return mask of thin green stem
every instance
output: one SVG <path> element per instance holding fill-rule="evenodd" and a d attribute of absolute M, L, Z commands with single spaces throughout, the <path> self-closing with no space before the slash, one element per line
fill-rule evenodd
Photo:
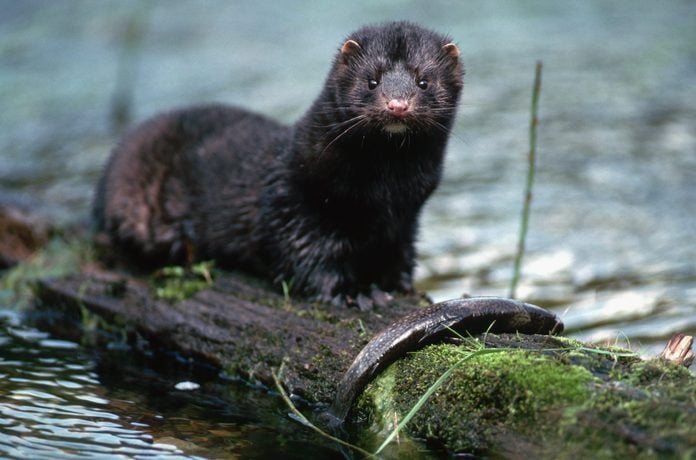
<path fill-rule="evenodd" d="M 477 356 L 505 351 L 509 351 L 509 349 L 499 348 L 501 349 L 481 349 L 471 352 L 466 352 L 465 356 L 444 372 L 426 391 L 419 399 L 402 420 L 397 425 L 374 453 L 374 455 L 378 455 L 397 435 L 411 420 L 430 397 L 436 391 L 445 383 L 452 373 L 462 366 L 465 362 Z"/>
<path fill-rule="evenodd" d="M 536 64 L 531 106 L 531 117 L 529 131 L 528 171 L 524 197 L 524 203 L 521 215 L 521 219 L 518 244 L 510 290 L 509 298 L 515 298 L 517 287 L 520 277 L 522 260 L 525 250 L 525 244 L 528 227 L 530 211 L 532 199 L 532 192 L 536 167 L 536 149 L 538 117 L 538 104 L 541 85 L 542 62 L 538 61 Z"/>
<path fill-rule="evenodd" d="M 282 365 L 278 372 L 274 370 L 271 372 L 274 383 L 282 398 L 288 407 L 297 418 L 299 422 L 308 427 L 322 436 L 332 441 L 355 450 L 367 458 L 375 458 L 375 455 L 359 447 L 338 438 L 327 433 L 308 420 L 295 406 L 285 391 L 280 381 L 279 375 L 282 371 Z"/>

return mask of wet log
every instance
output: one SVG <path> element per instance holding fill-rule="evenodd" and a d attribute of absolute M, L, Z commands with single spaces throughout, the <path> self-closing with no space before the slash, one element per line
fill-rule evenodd
<path fill-rule="evenodd" d="M 311 402 L 329 403 L 335 394 L 335 384 L 359 351 L 377 331 L 417 308 L 422 299 L 417 297 L 395 299 L 385 308 L 363 311 L 353 308 L 337 308 L 289 299 L 271 290 L 260 282 L 234 273 L 218 273 L 212 285 L 181 301 L 160 300 L 154 295 L 155 289 L 149 280 L 92 267 L 78 274 L 58 279 L 39 280 L 37 293 L 40 301 L 35 316 L 41 327 L 63 336 L 79 334 L 82 326 L 94 315 L 112 330 L 114 324 L 135 339 L 145 339 L 151 346 L 180 353 L 216 367 L 233 376 L 240 376 L 252 382 L 272 386 L 271 371 L 284 364 L 283 383 L 289 391 Z"/>
<path fill-rule="evenodd" d="M 608 452 L 615 458 L 646 455 L 677 457 L 687 454 L 696 442 L 696 378 L 682 365 L 663 359 L 643 360 L 627 350 L 596 348 L 563 337 L 483 334 L 460 344 L 434 344 L 402 358 L 384 370 L 368 387 L 356 405 L 352 419 L 369 423 L 369 433 L 381 433 L 380 441 L 419 404 L 419 399 L 440 381 L 440 385 L 407 424 L 399 445 L 390 444 L 391 456 L 408 455 L 406 435 L 452 452 L 508 458 L 523 452 L 535 458 L 550 458 L 559 455 L 593 459 Z M 312 304 L 286 298 L 261 283 L 238 274 L 218 272 L 211 286 L 180 302 L 157 299 L 151 280 L 91 267 L 68 277 L 40 281 L 37 290 L 38 303 L 36 312 L 41 327 L 64 337 L 78 338 L 85 328 L 125 332 L 132 342 L 178 352 L 250 381 L 272 386 L 272 370 L 284 365 L 282 384 L 292 393 L 314 403 L 329 403 L 335 396 L 337 381 L 363 346 L 381 329 L 418 308 L 419 298 L 396 299 L 387 307 L 369 311 Z M 688 359 L 692 338 L 684 337 L 670 346 L 678 355 Z"/>
<path fill-rule="evenodd" d="M 442 383 L 408 423 L 406 433 L 452 452 L 472 454 L 493 458 L 518 458 L 521 452 L 532 458 L 689 458 L 696 441 L 696 378 L 685 366 L 663 358 L 643 359 L 627 350 L 597 347 L 560 337 L 503 334 L 493 340 L 476 338 L 458 349 L 446 344 L 433 345 L 407 356 L 382 372 L 363 395 L 357 407 L 360 418 L 372 421 L 371 432 L 381 432 L 383 437 L 407 416 L 423 395 L 434 385 Z M 680 339 L 680 350 L 690 347 L 691 337 Z M 408 454 L 392 444 L 390 455 Z M 535 351 L 530 344 L 535 342 L 538 346 Z"/>

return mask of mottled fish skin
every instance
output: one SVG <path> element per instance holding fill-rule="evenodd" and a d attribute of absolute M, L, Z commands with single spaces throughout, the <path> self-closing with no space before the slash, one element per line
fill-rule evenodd
<path fill-rule="evenodd" d="M 365 387 L 381 370 L 407 353 L 439 340 L 455 331 L 461 335 L 476 334 L 488 331 L 495 333 L 553 334 L 562 332 L 563 324 L 556 315 L 540 307 L 515 300 L 495 297 L 471 297 L 440 302 L 406 316 L 389 326 L 374 337 L 359 353 L 339 383 L 336 397 L 329 412 L 332 425 L 339 425 L 344 422 L 355 399 Z"/>

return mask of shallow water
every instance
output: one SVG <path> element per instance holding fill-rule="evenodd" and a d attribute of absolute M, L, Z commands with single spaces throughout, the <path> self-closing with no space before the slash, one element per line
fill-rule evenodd
<path fill-rule="evenodd" d="M 100 382 L 90 356 L 75 343 L 51 339 L 45 333 L 25 327 L 13 312 L 3 311 L 0 338 L 2 353 L 0 360 L 0 373 L 3 391 L 0 397 L 0 454 L 6 458 L 67 458 L 74 455 L 84 458 L 98 458 L 108 453 L 121 457 L 155 455 L 165 458 L 183 458 L 182 451 L 171 445 L 157 444 L 145 429 L 148 425 L 129 415 L 120 415 L 112 408 L 118 405 L 118 412 L 129 412 L 133 414 L 139 411 L 133 401 L 106 399 L 105 395 L 108 391 Z"/>
<path fill-rule="evenodd" d="M 85 221 L 94 181 L 121 129 L 114 115 L 114 99 L 121 102 L 120 118 L 136 122 L 163 109 L 210 100 L 240 104 L 290 123 L 305 111 L 321 86 L 333 53 L 349 31 L 364 23 L 397 18 L 410 19 L 450 34 L 460 46 L 467 71 L 462 105 L 450 145 L 444 182 L 423 213 L 418 281 L 437 301 L 466 293 L 507 295 L 525 179 L 529 101 L 535 60 L 544 61 L 540 117 L 537 178 L 519 298 L 553 308 L 564 318 L 569 335 L 592 341 L 626 342 L 646 355 L 655 354 L 675 331 L 696 335 L 696 3 L 686 1 L 566 2 L 540 1 L 406 2 L 293 2 L 292 8 L 262 2 L 0 1 L 0 197 L 35 202 L 41 210 L 64 223 Z M 285 422 L 282 408 L 265 395 L 238 410 L 229 435 L 200 440 L 226 419 L 212 412 L 213 403 L 199 410 L 193 396 L 183 416 L 143 402 L 142 388 L 95 374 L 99 360 L 83 348 L 64 350 L 35 331 L 23 338 L 10 331 L 24 328 L 16 317 L 0 339 L 1 453 L 18 457 L 47 449 L 57 455 L 117 453 L 119 449 L 143 449 L 142 455 L 252 455 L 261 446 L 304 436 L 303 450 L 317 441 Z M 178 449 L 157 444 L 158 438 L 193 442 Z M 271 406 L 266 415 L 243 417 L 266 404 Z M 258 392 L 240 389 L 240 402 Z M 223 449 L 236 442 L 246 445 L 248 450 Z"/>
<path fill-rule="evenodd" d="M 264 458 L 281 456 L 285 458 L 336 458 L 339 451 L 298 424 L 288 422 L 284 415 L 287 409 L 280 400 L 241 382 L 222 378 L 181 359 L 157 356 L 135 356 L 116 340 L 111 343 L 111 350 L 98 355 L 77 343 L 53 339 L 45 333 L 23 325 L 16 311 L 0 310 L 0 449 L 0 458 L 46 459 L 51 458 L 152 458 L 175 459 L 214 458 Z M 177 389 L 175 384 L 196 381 L 200 387 L 190 391 Z"/>

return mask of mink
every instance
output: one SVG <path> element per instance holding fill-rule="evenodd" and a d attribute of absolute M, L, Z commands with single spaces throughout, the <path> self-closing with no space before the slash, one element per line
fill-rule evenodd
<path fill-rule="evenodd" d="M 441 181 L 444 154 L 464 81 L 459 48 L 447 37 L 405 21 L 363 27 L 349 36 L 339 49 L 319 97 L 294 125 L 284 126 L 267 117 L 227 105 L 206 105 L 181 109 L 155 116 L 130 132 L 114 150 L 98 183 L 93 209 L 97 231 L 114 247 L 156 264 L 213 259 L 222 267 L 246 270 L 291 287 L 292 292 L 318 301 L 364 308 L 384 304 L 393 292 L 411 292 L 420 209 Z"/>

